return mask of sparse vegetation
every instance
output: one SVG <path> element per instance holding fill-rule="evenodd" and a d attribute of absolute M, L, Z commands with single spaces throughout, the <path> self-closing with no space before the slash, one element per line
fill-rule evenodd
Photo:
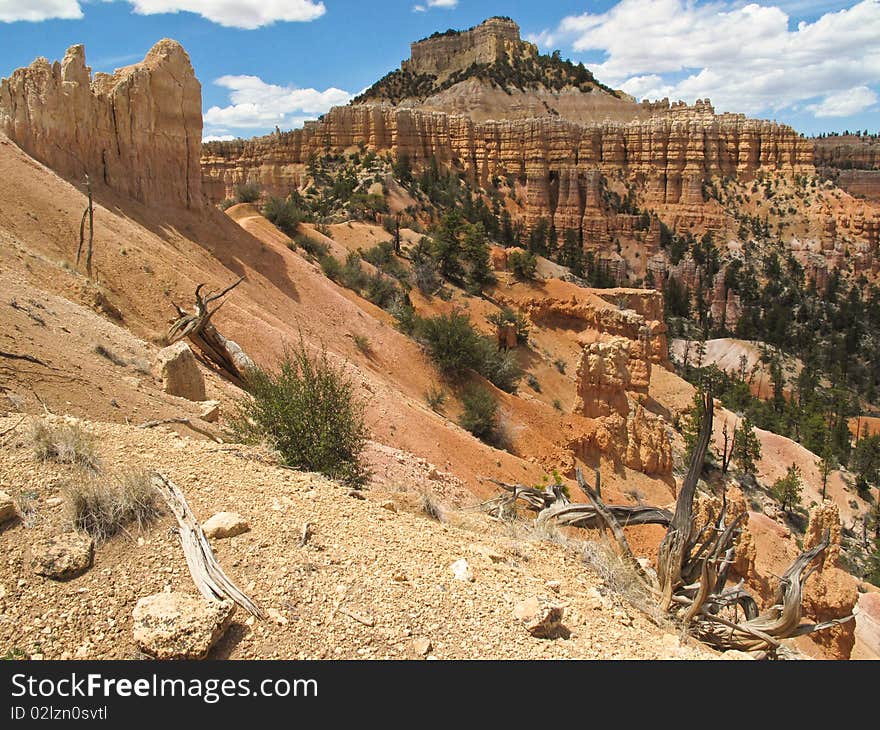
<path fill-rule="evenodd" d="M 803 485 L 800 469 L 795 464 L 791 464 L 787 469 L 786 475 L 775 481 L 771 488 L 771 495 L 782 505 L 784 510 L 790 513 L 792 508 L 800 504 L 801 496 Z"/>
<path fill-rule="evenodd" d="M 367 436 L 362 403 L 356 396 L 354 385 L 341 366 L 332 365 L 325 350 L 314 356 L 309 353 L 302 341 L 294 348 L 286 352 L 278 371 L 272 372 L 257 368 L 250 372 L 247 382 L 248 394 L 239 400 L 230 424 L 234 436 L 245 443 L 269 442 L 279 453 L 285 464 L 300 469 L 320 472 L 353 487 L 362 487 L 369 475 L 361 457 Z"/>
<path fill-rule="evenodd" d="M 235 203 L 255 203 L 261 198 L 261 188 L 257 183 L 251 182 L 238 184 L 234 186 L 234 199 Z"/>
<path fill-rule="evenodd" d="M 65 422 L 57 425 L 43 421 L 37 421 L 31 427 L 28 437 L 35 457 L 42 461 L 54 461 L 64 464 L 75 465 L 94 472 L 99 470 L 99 460 L 94 437 L 76 422 Z"/>
<path fill-rule="evenodd" d="M 461 426 L 481 440 L 491 442 L 498 437 L 498 404 L 491 392 L 483 386 L 470 386 L 463 392 L 461 397 L 463 409 L 459 422 Z"/>
<path fill-rule="evenodd" d="M 529 281 L 535 278 L 537 270 L 537 260 L 534 254 L 528 251 L 511 251 L 508 256 L 508 264 L 515 278 L 521 281 Z"/>
<path fill-rule="evenodd" d="M 432 386 L 425 394 L 426 401 L 432 410 L 438 413 L 442 413 L 447 398 L 446 393 L 443 389 L 437 386 Z"/>
<path fill-rule="evenodd" d="M 102 344 L 97 344 L 94 348 L 94 352 L 117 366 L 126 366 L 127 362 L 124 358 L 118 355 L 107 347 Z"/>
<path fill-rule="evenodd" d="M 370 354 L 372 351 L 371 342 L 367 336 L 359 334 L 353 334 L 352 338 L 355 345 L 359 351 L 365 354 Z"/>
<path fill-rule="evenodd" d="M 71 480 L 64 488 L 69 522 L 74 529 L 85 532 L 98 541 L 103 541 L 130 525 L 141 531 L 161 514 L 158 501 L 158 494 L 151 484 L 150 474 L 142 469 L 126 472 L 112 480 L 93 475 L 85 478 Z"/>

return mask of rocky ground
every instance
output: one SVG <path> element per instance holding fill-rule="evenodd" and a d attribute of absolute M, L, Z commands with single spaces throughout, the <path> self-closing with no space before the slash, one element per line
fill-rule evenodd
<path fill-rule="evenodd" d="M 243 515 L 251 528 L 237 537 L 211 540 L 218 559 L 233 580 L 271 614 L 269 620 L 254 620 L 239 609 L 210 656 L 216 658 L 589 658 L 711 658 L 715 654 L 693 642 L 681 646 L 675 628 L 660 629 L 606 587 L 584 562 L 582 545 L 575 541 L 560 544 L 543 540 L 524 526 L 503 524 L 477 510 L 445 508 L 442 522 L 427 517 L 422 507 L 423 493 L 403 483 L 367 489 L 361 498 L 318 475 L 296 472 L 273 465 L 265 451 L 192 439 L 161 428 L 146 431 L 118 424 L 84 423 L 100 442 L 101 474 L 107 479 L 133 468 L 157 469 L 180 486 L 200 520 L 227 509 Z M 64 582 L 38 575 L 31 567 L 31 547 L 37 538 L 65 531 L 64 485 L 83 476 L 76 468 L 35 460 L 26 435 L 33 418 L 1 418 L 0 490 L 24 498 L 30 509 L 27 519 L 6 522 L 0 535 L 4 548 L 0 572 L 0 651 L 20 650 L 32 658 L 134 658 L 141 655 L 133 639 L 133 611 L 138 600 L 164 590 L 196 594 L 168 513 L 144 532 L 121 533 L 96 546 L 92 568 Z M 514 610 L 530 598 L 564 607 L 560 638 L 535 638 Z M 299 545 L 306 521 L 313 536 L 304 546 Z"/>

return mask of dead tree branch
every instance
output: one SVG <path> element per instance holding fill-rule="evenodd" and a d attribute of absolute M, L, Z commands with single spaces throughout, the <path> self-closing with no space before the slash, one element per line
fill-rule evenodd
<path fill-rule="evenodd" d="M 212 309 L 210 305 L 230 292 L 243 281 L 244 276 L 219 292 L 210 292 L 202 295 L 203 283 L 197 286 L 195 292 L 195 304 L 193 312 L 189 313 L 175 304 L 178 316 L 171 324 L 167 334 L 169 344 L 186 337 L 205 358 L 217 367 L 231 380 L 239 386 L 243 386 L 247 370 L 253 366 L 253 362 L 243 351 L 237 343 L 224 337 L 210 320 L 222 306 L 223 300 Z"/>
<path fill-rule="evenodd" d="M 265 612 L 238 588 L 225 574 L 216 559 L 200 524 L 191 510 L 181 490 L 170 480 L 158 473 L 152 475 L 152 484 L 162 496 L 177 519 L 179 527 L 177 531 L 189 570 L 199 592 L 207 599 L 213 601 L 231 600 L 252 615 L 261 618 L 266 618 Z"/>

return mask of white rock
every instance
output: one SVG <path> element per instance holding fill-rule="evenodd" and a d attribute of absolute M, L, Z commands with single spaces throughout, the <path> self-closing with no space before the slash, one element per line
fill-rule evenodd
<path fill-rule="evenodd" d="M 204 401 L 206 396 L 204 378 L 193 352 L 185 341 L 179 341 L 174 344 L 160 350 L 157 356 L 157 363 L 160 370 L 163 383 L 163 388 L 166 393 L 196 401 Z"/>
<path fill-rule="evenodd" d="M 200 409 L 200 419 L 213 423 L 219 421 L 221 402 L 214 400 L 207 400 L 202 403 Z"/>
<path fill-rule="evenodd" d="M 215 514 L 202 525 L 203 530 L 206 536 L 210 538 L 223 538 L 234 537 L 249 531 L 250 527 L 247 521 L 242 515 L 232 512 L 220 512 Z"/>
<path fill-rule="evenodd" d="M 3 491 L 0 491 L 0 524 L 17 516 L 17 513 L 14 500 L 10 495 Z"/>
<path fill-rule="evenodd" d="M 42 538 L 33 541 L 30 547 L 30 567 L 36 573 L 57 580 L 65 580 L 75 577 L 84 572 L 92 565 L 94 549 L 94 542 L 91 537 L 75 532 L 69 532 L 60 535 Z"/>
<path fill-rule="evenodd" d="M 542 598 L 531 597 L 519 603 L 514 607 L 514 615 L 525 627 L 530 634 L 538 638 L 553 638 L 559 634 L 562 628 L 561 624 L 564 614 L 564 606 L 552 603 Z"/>
<path fill-rule="evenodd" d="M 449 565 L 455 579 L 464 582 L 473 582 L 475 579 L 472 571 L 466 559 L 462 558 Z"/>
<path fill-rule="evenodd" d="M 412 645 L 414 654 L 417 656 L 427 656 L 433 648 L 430 639 L 424 637 L 420 637 L 413 640 Z"/>
<path fill-rule="evenodd" d="M 737 650 L 727 650 L 717 657 L 718 660 L 755 660 L 755 657 L 750 654 L 749 653 Z"/>
<path fill-rule="evenodd" d="M 266 612 L 270 619 L 279 625 L 288 625 L 288 619 L 282 615 L 280 611 L 274 608 L 269 608 Z"/>
<path fill-rule="evenodd" d="M 137 603 L 133 612 L 135 642 L 143 652 L 157 659 L 200 659 L 205 657 L 213 646 L 223 635 L 230 624 L 236 607 L 231 601 L 218 602 L 206 600 L 200 596 L 178 593 L 159 593 L 140 599 Z"/>

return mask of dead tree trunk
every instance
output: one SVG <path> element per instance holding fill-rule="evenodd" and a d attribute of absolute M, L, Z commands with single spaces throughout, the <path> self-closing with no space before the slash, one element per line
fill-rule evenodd
<path fill-rule="evenodd" d="M 88 198 L 88 203 L 82 214 L 79 235 L 79 243 L 76 258 L 76 267 L 78 269 L 84 245 L 85 231 L 86 219 L 88 219 L 89 229 L 89 236 L 88 245 L 86 249 L 86 270 L 88 278 L 92 279 L 92 262 L 94 231 L 94 223 L 93 194 L 89 176 L 85 173 L 85 180 Z"/>
<path fill-rule="evenodd" d="M 172 343 L 185 337 L 195 346 L 202 356 L 219 368 L 231 381 L 240 386 L 244 386 L 247 371 L 254 367 L 254 363 L 238 344 L 222 335 L 210 320 L 222 306 L 223 301 L 211 310 L 209 304 L 220 299 L 240 284 L 244 277 L 217 293 L 210 292 L 206 295 L 200 293 L 205 284 L 199 284 L 194 292 L 196 302 L 193 313 L 188 313 L 176 304 L 174 305 L 178 313 L 178 318 L 172 322 L 167 335 L 168 341 Z"/>
<path fill-rule="evenodd" d="M 597 489 L 588 486 L 580 471 L 576 472 L 577 480 L 591 504 L 558 504 L 548 491 L 519 486 L 502 485 L 510 494 L 491 500 L 486 505 L 508 505 L 520 498 L 531 509 L 563 526 L 608 529 L 618 544 L 623 559 L 649 595 L 656 595 L 662 611 L 694 637 L 719 649 L 738 649 L 766 656 L 777 652 L 783 639 L 809 634 L 849 621 L 852 616 L 818 624 L 801 624 L 803 587 L 816 566 L 809 566 L 829 545 L 828 531 L 820 543 L 800 555 L 783 575 L 771 606 L 759 614 L 756 602 L 740 584 L 727 586 L 728 572 L 735 558 L 735 542 L 741 531 L 742 514 L 728 524 L 726 497 L 718 514 L 700 529 L 694 522 L 693 502 L 700 473 L 712 434 L 713 404 L 711 392 L 704 396 L 705 414 L 687 473 L 678 494 L 674 513 L 654 507 L 605 505 Z M 668 528 L 658 549 L 656 582 L 641 566 L 629 546 L 620 524 L 661 524 Z"/>

